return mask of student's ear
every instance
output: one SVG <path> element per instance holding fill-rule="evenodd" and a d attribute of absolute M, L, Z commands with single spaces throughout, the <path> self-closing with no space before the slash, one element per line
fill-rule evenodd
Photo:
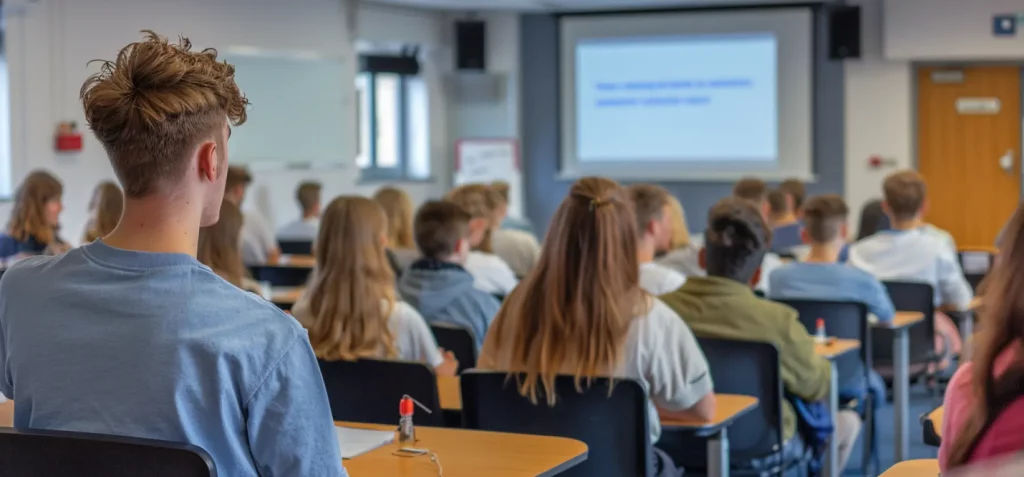
<path fill-rule="evenodd" d="M 221 166 L 217 151 L 218 146 L 214 140 L 211 139 L 200 144 L 197 150 L 197 169 L 199 172 L 201 180 L 213 183 L 217 181 Z"/>
<path fill-rule="evenodd" d="M 811 238 L 806 228 L 801 227 L 800 232 L 800 236 L 801 240 L 804 244 L 811 245 L 812 243 Z"/>
<path fill-rule="evenodd" d="M 756 285 L 760 282 L 761 276 L 761 267 L 758 267 L 754 272 L 751 279 L 750 284 L 751 288 L 756 287 Z"/>
<path fill-rule="evenodd" d="M 698 257 L 698 261 L 699 265 L 703 270 L 707 271 L 706 248 L 702 247 L 699 252 Z"/>
<path fill-rule="evenodd" d="M 839 233 L 840 238 L 845 242 L 847 241 L 849 228 L 845 221 L 841 224 L 840 228 Z"/>

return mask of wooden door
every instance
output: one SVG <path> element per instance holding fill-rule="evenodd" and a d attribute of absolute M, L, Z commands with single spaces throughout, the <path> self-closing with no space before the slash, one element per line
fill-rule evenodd
<path fill-rule="evenodd" d="M 992 245 L 998 232 L 1014 211 L 1020 199 L 1021 169 L 1021 75 L 1019 66 L 980 66 L 959 68 L 922 68 L 918 70 L 917 135 L 917 167 L 928 183 L 930 207 L 925 220 L 952 233 L 959 247 L 983 247 Z"/>

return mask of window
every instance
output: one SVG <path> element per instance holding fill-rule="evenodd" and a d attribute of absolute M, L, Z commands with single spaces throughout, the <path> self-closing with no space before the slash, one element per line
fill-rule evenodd
<path fill-rule="evenodd" d="M 358 135 L 358 145 L 357 164 L 364 180 L 424 179 L 430 176 L 428 95 L 426 86 L 422 78 L 418 75 L 419 65 L 414 57 L 363 55 L 361 59 L 361 71 L 356 80 Z"/>

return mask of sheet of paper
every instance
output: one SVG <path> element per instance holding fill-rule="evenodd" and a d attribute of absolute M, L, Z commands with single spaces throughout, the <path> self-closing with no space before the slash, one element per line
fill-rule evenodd
<path fill-rule="evenodd" d="M 990 255 L 985 252 L 962 252 L 961 260 L 962 258 L 963 271 L 965 274 L 980 275 L 986 274 L 990 266 Z"/>
<path fill-rule="evenodd" d="M 340 426 L 336 426 L 336 432 L 339 446 L 343 459 L 350 459 L 358 456 L 393 442 L 395 438 L 395 431 L 385 431 L 361 429 Z"/>

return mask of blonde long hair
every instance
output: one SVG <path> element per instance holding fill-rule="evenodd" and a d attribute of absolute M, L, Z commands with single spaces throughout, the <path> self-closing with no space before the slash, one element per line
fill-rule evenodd
<path fill-rule="evenodd" d="M 9 235 L 19 241 L 27 241 L 31 237 L 42 244 L 49 244 L 57 239 L 55 226 L 47 221 L 47 204 L 52 200 L 61 198 L 63 191 L 63 187 L 60 181 L 54 176 L 46 171 L 37 170 L 32 172 L 26 177 L 17 190 L 13 209 L 8 225 Z"/>
<path fill-rule="evenodd" d="M 342 196 L 332 201 L 323 214 L 316 249 L 316 270 L 312 282 L 309 302 L 312 321 L 308 326 L 310 342 L 317 357 L 326 360 L 352 360 L 368 357 L 396 358 L 399 353 L 388 325 L 388 319 L 395 305 L 394 275 L 388 261 L 382 240 L 387 230 L 387 218 L 382 208 L 374 201 L 364 197 Z"/>
<path fill-rule="evenodd" d="M 574 370 L 577 388 L 581 390 L 584 379 L 589 386 L 592 378 L 611 375 L 619 363 L 625 339 L 634 318 L 647 312 L 650 305 L 649 296 L 640 287 L 635 216 L 625 190 L 610 179 L 587 177 L 575 183 L 553 217 L 538 264 L 505 301 L 491 328 L 485 346 L 504 347 L 513 365 L 509 371 L 525 375 L 518 383 L 520 393 L 535 403 L 542 392 L 550 406 L 555 403 L 554 381 L 562 369 Z"/>
<path fill-rule="evenodd" d="M 83 241 L 87 243 L 109 235 L 118 224 L 123 211 L 124 201 L 122 191 L 114 182 L 104 181 L 97 185 L 90 204 L 93 216 L 89 223 L 89 227 Z"/>
<path fill-rule="evenodd" d="M 1024 275 L 1018 265 L 1024 262 L 1024 206 L 1018 208 L 1006 230 L 1000 254 L 985 283 L 985 309 L 980 315 L 979 330 L 975 338 L 971 387 L 975 402 L 970 411 L 970 417 L 964 421 L 963 427 L 952 442 L 949 463 L 950 468 L 961 466 L 968 463 L 977 441 L 984 437 L 986 423 L 997 415 L 999 405 L 1012 401 L 1017 397 L 1017 385 L 1024 374 L 1024 297 L 1020 292 L 1024 287 Z M 995 364 L 1000 355 L 1011 347 L 1016 347 L 1017 359 L 999 378 L 994 375 Z"/>
<path fill-rule="evenodd" d="M 383 209 L 387 217 L 387 229 L 388 247 L 395 249 L 415 249 L 416 245 L 413 236 L 413 223 L 414 209 L 411 199 L 405 191 L 394 187 L 384 187 L 377 191 L 373 198 Z"/>
<path fill-rule="evenodd" d="M 669 246 L 669 251 L 687 247 L 691 244 L 691 237 L 686 223 L 685 212 L 680 202 L 674 196 L 670 196 L 669 204 L 672 233 Z"/>
<path fill-rule="evenodd" d="M 248 275 L 243 263 L 239 245 L 240 235 L 243 224 L 243 215 L 238 207 L 229 201 L 223 201 L 220 208 L 219 220 L 213 225 L 199 229 L 197 259 L 202 263 L 210 267 L 215 273 L 234 285 L 241 288 L 243 279 Z"/>
<path fill-rule="evenodd" d="M 492 239 L 492 232 L 498 226 L 496 214 L 501 198 L 498 191 L 489 185 L 481 184 L 465 184 L 454 189 L 445 196 L 446 200 L 457 204 L 470 213 L 473 219 L 487 219 L 487 228 L 480 243 L 473 246 L 474 250 L 493 254 Z"/>

